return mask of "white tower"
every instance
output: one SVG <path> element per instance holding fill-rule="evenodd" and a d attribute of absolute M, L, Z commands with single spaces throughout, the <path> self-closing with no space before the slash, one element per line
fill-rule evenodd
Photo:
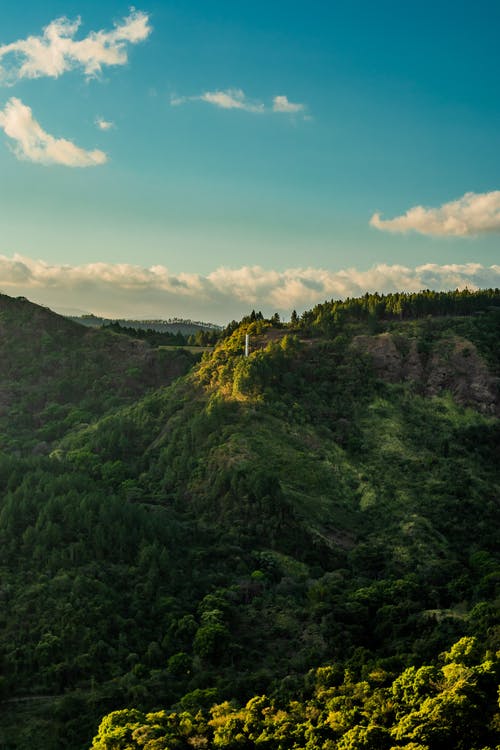
<path fill-rule="evenodd" d="M 248 357 L 249 353 L 249 334 L 246 334 L 245 337 L 245 357 Z"/>

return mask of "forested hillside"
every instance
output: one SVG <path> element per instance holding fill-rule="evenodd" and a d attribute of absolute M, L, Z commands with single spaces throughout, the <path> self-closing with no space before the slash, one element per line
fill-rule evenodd
<path fill-rule="evenodd" d="M 182 372 L 189 362 L 188 353 L 162 353 L 116 333 L 83 331 L 47 311 L 35 313 L 51 320 L 50 342 L 42 346 L 48 323 L 38 326 L 33 306 L 18 300 L 29 322 L 22 325 L 4 297 L 2 345 L 10 354 L 4 415 L 17 413 L 16 382 L 33 395 L 17 423 L 6 417 L 0 467 L 0 662 L 0 748 L 26 750 L 203 747 L 332 748 L 387 748 L 484 750 L 494 747 L 499 638 L 497 613 L 499 486 L 499 369 L 500 291 L 374 296 L 320 305 L 285 325 L 256 313 L 228 327 L 221 342 L 185 375 L 171 384 L 174 361 Z M 82 408 L 89 418 L 53 420 L 50 414 Z M 86 403 L 93 378 L 99 379 L 93 402 Z M 250 336 L 250 356 L 243 357 L 245 334 Z M 105 719 L 92 746 L 102 716 L 121 709 Z M 35 448 L 44 439 L 49 449 Z"/>
<path fill-rule="evenodd" d="M 153 349 L 145 342 L 115 335 L 109 330 L 89 330 L 23 298 L 12 298 L 0 294 L 0 450 L 25 452 L 48 453 L 53 442 L 77 425 L 90 422 L 106 413 L 145 394 L 149 390 L 165 385 L 186 372 L 196 360 L 187 352 Z"/>

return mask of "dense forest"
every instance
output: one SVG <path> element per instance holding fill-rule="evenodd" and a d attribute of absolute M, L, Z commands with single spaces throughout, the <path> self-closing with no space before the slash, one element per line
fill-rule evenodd
<path fill-rule="evenodd" d="M 494 749 L 500 721 L 496 701 L 499 668 L 498 557 L 500 426 L 499 374 L 500 290 L 378 295 L 322 304 L 284 324 L 277 314 L 267 321 L 258 311 L 226 327 L 214 349 L 199 356 L 114 330 L 90 331 L 26 301 L 0 297 L 1 392 L 0 397 L 0 747 L 10 750 L 112 750 L 223 747 L 444 750 Z M 250 356 L 243 356 L 246 334 L 250 336 Z"/>
<path fill-rule="evenodd" d="M 219 748 L 323 748 L 345 750 L 404 748 L 408 750 L 422 750 L 429 747 L 457 750 L 493 746 L 498 736 L 498 717 L 495 693 L 498 682 L 498 664 L 489 656 L 481 661 L 477 641 L 472 638 L 463 638 L 440 656 L 438 664 L 410 667 L 392 680 L 384 670 L 374 669 L 361 681 L 356 681 L 350 671 L 343 672 L 337 665 L 322 667 L 309 673 L 305 681 L 304 698 L 287 702 L 278 702 L 263 695 L 255 696 L 240 708 L 227 701 L 195 714 L 187 710 L 176 712 L 157 711 L 146 714 L 136 710 L 115 711 L 103 720 L 91 750 L 134 749 L 166 750 L 172 748 L 214 747 Z"/>

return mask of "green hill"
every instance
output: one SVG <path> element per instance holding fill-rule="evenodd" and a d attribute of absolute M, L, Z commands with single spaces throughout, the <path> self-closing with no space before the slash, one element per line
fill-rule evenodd
<path fill-rule="evenodd" d="M 0 449 L 6 451 L 49 453 L 52 443 L 76 425 L 91 422 L 107 412 L 138 398 L 148 391 L 171 382 L 190 368 L 195 360 L 187 351 L 170 352 L 152 349 L 147 343 L 114 334 L 110 331 L 90 330 L 25 299 L 0 295 Z"/>
<path fill-rule="evenodd" d="M 291 701 L 303 700 L 302 717 L 335 709 L 311 694 L 311 670 L 332 669 L 329 687 L 348 697 L 336 707 L 352 742 L 337 747 L 448 747 L 452 734 L 424 743 L 424 735 L 393 728 L 405 712 L 380 723 L 385 738 L 360 739 L 364 723 L 345 708 L 355 692 L 359 715 L 373 716 L 366 701 L 388 699 L 375 691 L 379 673 L 384 691 L 424 665 L 437 670 L 436 658 L 461 638 L 476 638 L 476 666 L 487 650 L 499 649 L 496 598 L 500 571 L 496 554 L 499 503 L 498 290 L 475 294 L 374 296 L 319 306 L 287 326 L 263 320 L 259 313 L 228 327 L 223 341 L 181 380 L 136 399 L 130 391 L 102 417 L 59 431 L 47 455 L 31 455 L 31 434 L 13 430 L 26 454 L 0 456 L 0 568 L 3 603 L 0 613 L 0 653 L 2 661 L 0 747 L 88 748 L 103 713 L 132 706 L 140 712 L 107 721 L 97 748 L 166 747 L 145 742 L 160 736 L 145 713 L 174 707 L 192 723 L 198 711 L 227 700 L 243 704 L 265 692 L 274 712 L 291 712 Z M 254 744 L 255 736 L 225 734 L 227 742 L 199 729 L 184 731 L 186 746 Z M 235 705 L 219 710 L 220 724 L 247 720 Z M 420 712 L 424 696 L 436 697 L 455 684 L 451 676 L 414 702 Z M 343 734 L 318 731 L 310 750 L 327 741 L 338 742 Z M 285 732 L 282 745 L 268 727 L 268 747 L 295 747 Z M 249 358 L 242 355 L 247 332 L 252 346 Z M 481 693 L 489 707 L 491 680 Z M 341 688 L 347 670 L 352 688 Z M 490 742 L 489 728 L 478 748 Z M 32 386 L 44 391 L 37 374 Z M 172 734 L 172 747 L 185 746 Z"/>

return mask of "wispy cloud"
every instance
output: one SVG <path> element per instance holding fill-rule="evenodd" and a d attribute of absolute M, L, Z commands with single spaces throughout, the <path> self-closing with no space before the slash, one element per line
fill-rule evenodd
<path fill-rule="evenodd" d="M 69 167 L 86 167 L 102 165 L 107 161 L 106 154 L 99 150 L 87 151 L 77 146 L 71 141 L 53 136 L 44 131 L 38 122 L 34 119 L 31 108 L 25 105 L 18 98 L 12 97 L 7 103 L 4 109 L 0 111 L 0 126 L 15 143 L 13 150 L 18 159 L 30 161 L 45 165 L 59 164 Z"/>
<path fill-rule="evenodd" d="M 68 71 L 81 68 L 87 77 L 93 77 L 99 74 L 104 66 L 124 65 L 128 60 L 127 45 L 144 41 L 152 31 L 148 14 L 133 9 L 130 14 L 109 31 L 90 32 L 87 36 L 79 40 L 74 38 L 81 25 L 81 19 L 71 20 L 65 17 L 54 20 L 45 27 L 41 35 L 33 36 L 0 46 L 0 81 L 11 85 L 21 78 L 58 77 Z"/>
<path fill-rule="evenodd" d="M 101 117 L 97 117 L 95 120 L 95 123 L 98 128 L 103 131 L 108 131 L 115 128 L 115 124 L 111 121 L 106 120 Z"/>
<path fill-rule="evenodd" d="M 228 110 L 232 109 L 236 109 L 254 113 L 260 113 L 264 112 L 264 104 L 260 102 L 249 100 L 241 89 L 228 89 L 226 90 L 207 91 L 200 95 L 184 97 L 172 96 L 170 101 L 173 106 L 179 106 L 188 102 L 197 101 L 202 101 L 213 105 L 219 108 Z"/>
<path fill-rule="evenodd" d="M 370 224 L 377 229 L 395 233 L 403 233 L 414 231 L 424 235 L 439 236 L 469 237 L 481 234 L 500 232 L 500 191 L 492 191 L 485 193 L 478 193 L 469 192 L 457 200 L 444 204 L 437 208 L 426 208 L 422 206 L 416 206 L 409 209 L 404 215 L 388 220 L 382 219 L 380 213 L 375 213 L 370 220 Z"/>
<path fill-rule="evenodd" d="M 272 106 L 268 107 L 261 101 L 249 99 L 242 89 L 228 89 L 224 90 L 207 91 L 200 95 L 192 96 L 181 96 L 173 95 L 170 101 L 173 106 L 179 106 L 189 102 L 198 101 L 202 101 L 213 105 L 219 108 L 229 110 L 234 109 L 241 110 L 252 113 L 261 114 L 268 111 L 279 113 L 295 114 L 305 110 L 305 105 L 297 103 L 290 102 L 286 96 L 282 95 L 274 97 Z"/>
<path fill-rule="evenodd" d="M 281 95 L 279 96 L 275 96 L 273 100 L 273 111 L 276 112 L 287 113 L 291 114 L 298 113 L 304 111 L 305 107 L 303 104 L 290 102 L 286 96 Z"/>
<path fill-rule="evenodd" d="M 363 271 L 352 268 L 338 271 L 310 268 L 294 268 L 283 271 L 267 270 L 257 266 L 245 266 L 239 269 L 219 268 L 206 275 L 181 273 L 173 274 L 163 266 L 142 267 L 128 264 L 95 263 L 77 266 L 55 265 L 16 255 L 11 258 L 0 256 L 0 291 L 13 295 L 23 295 L 53 307 L 77 307 L 108 316 L 165 317 L 180 315 L 224 322 L 233 317 L 240 317 L 253 307 L 269 314 L 275 311 L 288 315 L 293 308 L 301 310 L 330 298 L 341 298 L 363 294 L 368 291 L 390 292 L 399 290 L 416 291 L 427 288 L 442 290 L 467 287 L 471 289 L 500 286 L 500 265 L 485 266 L 475 263 L 442 265 L 427 264 L 412 268 L 400 265 L 381 264 Z"/>
<path fill-rule="evenodd" d="M 241 89 L 232 89 L 223 91 L 206 92 L 197 98 L 222 109 L 241 109 L 249 112 L 260 113 L 264 111 L 264 106 L 262 103 L 249 101 L 244 93 Z"/>

